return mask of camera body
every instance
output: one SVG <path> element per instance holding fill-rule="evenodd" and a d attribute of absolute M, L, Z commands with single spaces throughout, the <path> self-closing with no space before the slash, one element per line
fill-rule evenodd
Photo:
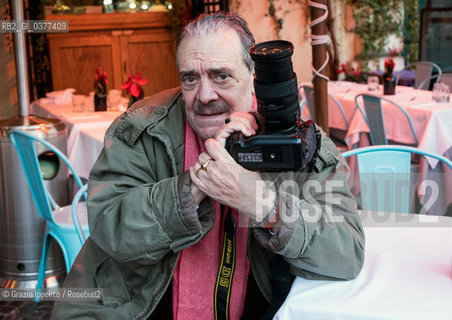
<path fill-rule="evenodd" d="M 227 143 L 229 152 L 237 163 L 250 170 L 266 170 L 270 171 L 295 170 L 305 168 L 313 159 L 317 149 L 318 133 L 312 121 L 306 121 L 293 128 L 292 132 L 283 133 L 265 132 L 265 127 L 260 127 L 256 135 L 249 137 L 244 136 L 241 132 L 235 132 L 229 138 Z"/>
<path fill-rule="evenodd" d="M 281 40 L 262 42 L 250 48 L 250 54 L 255 64 L 255 75 L 254 84 L 258 115 L 254 115 L 259 125 L 256 135 L 247 137 L 240 132 L 235 132 L 226 140 L 226 148 L 237 163 L 250 170 L 270 171 L 296 170 L 303 169 L 316 159 L 320 146 L 320 134 L 312 121 L 301 122 L 300 114 L 298 88 L 296 75 L 293 71 L 291 56 L 293 52 L 293 46 L 290 42 Z"/>

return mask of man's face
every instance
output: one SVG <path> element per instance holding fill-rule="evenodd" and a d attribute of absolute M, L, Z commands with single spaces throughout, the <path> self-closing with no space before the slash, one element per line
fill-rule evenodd
<path fill-rule="evenodd" d="M 231 113 L 239 111 L 248 111 L 252 105 L 252 94 L 253 76 L 244 63 L 242 56 L 242 49 L 240 39 L 236 32 L 232 30 L 220 30 L 210 33 L 204 37 L 187 37 L 181 41 L 178 52 L 179 74 L 182 92 L 185 103 L 187 119 L 194 130 L 203 140 L 214 137 L 219 127 L 223 125 L 225 120 Z"/>

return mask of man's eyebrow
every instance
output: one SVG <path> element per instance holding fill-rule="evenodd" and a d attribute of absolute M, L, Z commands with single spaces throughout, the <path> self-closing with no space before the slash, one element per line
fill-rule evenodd
<path fill-rule="evenodd" d="M 212 68 L 208 69 L 208 73 L 215 74 L 223 73 L 232 74 L 233 72 L 233 70 L 227 67 L 222 67 L 218 68 Z"/>
<path fill-rule="evenodd" d="M 194 70 L 189 70 L 185 71 L 180 71 L 178 74 L 180 78 L 188 76 L 196 76 L 199 74 Z"/>
<path fill-rule="evenodd" d="M 210 68 L 206 71 L 210 74 L 220 74 L 222 73 L 233 74 L 233 70 L 231 68 L 225 67 L 222 67 L 218 68 Z M 180 78 L 186 77 L 189 76 L 199 76 L 199 74 L 197 71 L 193 70 L 188 70 L 184 71 L 180 71 L 178 74 Z"/>

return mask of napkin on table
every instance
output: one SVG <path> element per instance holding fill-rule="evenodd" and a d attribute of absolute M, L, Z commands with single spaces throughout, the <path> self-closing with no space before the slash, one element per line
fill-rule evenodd
<path fill-rule="evenodd" d="M 71 103 L 72 95 L 76 90 L 77 89 L 69 88 L 64 90 L 54 91 L 46 93 L 46 97 L 53 103 L 58 104 L 64 104 Z"/>

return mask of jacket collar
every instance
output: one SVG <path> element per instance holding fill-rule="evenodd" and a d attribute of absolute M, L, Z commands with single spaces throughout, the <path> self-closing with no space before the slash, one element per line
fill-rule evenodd
<path fill-rule="evenodd" d="M 158 125 L 162 119 L 168 115 L 171 108 L 182 108 L 182 112 L 184 112 L 184 106 L 179 88 L 175 88 L 165 91 L 166 95 L 163 99 L 161 96 L 156 98 L 152 97 L 140 101 L 127 111 L 120 117 L 121 121 L 116 131 L 117 136 L 131 147 L 135 144 L 138 137 L 142 134 L 144 130 L 159 130 Z"/>

